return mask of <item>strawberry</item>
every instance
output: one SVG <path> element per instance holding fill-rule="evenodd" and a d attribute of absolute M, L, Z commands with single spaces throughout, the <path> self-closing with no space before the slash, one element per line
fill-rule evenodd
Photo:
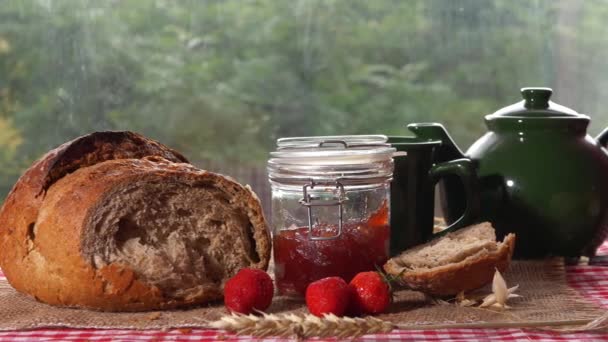
<path fill-rule="evenodd" d="M 348 285 L 341 277 L 328 277 L 316 281 L 309 284 L 306 290 L 306 303 L 309 310 L 312 314 L 320 317 L 324 314 L 333 314 L 339 316 L 343 316 L 348 306 L 350 294 Z"/>
<path fill-rule="evenodd" d="M 383 276 L 378 272 L 369 271 L 359 273 L 353 278 L 349 284 L 351 298 L 350 301 L 349 313 L 356 315 L 367 314 L 377 314 L 385 312 L 392 300 L 392 295 L 390 286 Z"/>
<path fill-rule="evenodd" d="M 258 269 L 245 268 L 240 270 L 237 274 L 226 282 L 224 289 L 224 301 L 227 308 L 231 311 L 244 314 L 249 314 L 256 310 L 263 311 L 270 306 L 274 292 L 274 288 L 272 280 L 266 272 Z"/>

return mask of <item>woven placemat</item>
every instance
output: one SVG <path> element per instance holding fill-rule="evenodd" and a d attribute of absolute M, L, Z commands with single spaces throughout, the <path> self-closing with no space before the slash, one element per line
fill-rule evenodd
<path fill-rule="evenodd" d="M 540 261 L 514 261 L 504 276 L 509 286 L 519 284 L 518 293 L 523 297 L 510 300 L 511 309 L 502 311 L 452 305 L 438 305 L 431 302 L 422 293 L 406 290 L 396 291 L 396 299 L 388 313 L 376 317 L 397 324 L 433 324 L 487 322 L 509 322 L 554 321 L 596 318 L 606 312 L 597 305 L 581 296 L 577 291 L 568 286 L 563 261 L 558 259 Z M 221 303 L 192 309 L 157 312 L 131 313 L 109 313 L 84 310 L 54 307 L 40 303 L 13 290 L 3 278 L 0 282 L 0 330 L 32 329 L 46 327 L 160 329 L 183 327 L 208 327 L 208 322 L 218 319 L 227 312 Z M 306 309 L 303 302 L 282 297 L 276 297 L 268 311 L 272 313 L 284 313 L 288 312 L 305 313 Z M 487 294 L 492 291 L 487 287 L 475 292 Z"/>

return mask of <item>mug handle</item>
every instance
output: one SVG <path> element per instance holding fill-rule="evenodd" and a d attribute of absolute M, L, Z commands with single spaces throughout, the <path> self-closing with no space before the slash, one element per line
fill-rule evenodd
<path fill-rule="evenodd" d="M 430 182 L 434 190 L 436 184 L 442 178 L 449 175 L 457 175 L 463 184 L 465 191 L 465 198 L 466 204 L 463 215 L 449 226 L 440 232 L 432 236 L 434 237 L 441 236 L 448 233 L 468 225 L 472 223 L 474 211 L 473 209 L 475 204 L 476 198 L 475 186 L 476 184 L 476 174 L 473 162 L 467 158 L 462 158 L 434 165 L 429 172 Z"/>

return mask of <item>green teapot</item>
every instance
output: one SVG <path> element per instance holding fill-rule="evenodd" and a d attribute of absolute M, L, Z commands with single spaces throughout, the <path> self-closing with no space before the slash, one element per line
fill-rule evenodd
<path fill-rule="evenodd" d="M 608 128 L 595 138 L 588 135 L 587 130 L 590 118 L 575 111 L 550 101 L 552 90 L 548 88 L 522 88 L 523 100 L 484 117 L 488 131 L 463 154 L 442 125 L 431 123 L 408 124 L 409 130 L 422 140 L 440 140 L 442 144 L 434 157 L 436 162 L 443 162 L 455 159 L 470 158 L 476 171 L 475 186 L 475 203 L 470 208 L 473 222 L 490 221 L 496 229 L 499 238 L 510 232 L 516 233 L 517 239 L 514 255 L 519 258 L 537 258 L 551 255 L 573 257 L 584 255 L 592 256 L 608 234 L 608 151 L 604 148 L 608 141 Z M 463 215 L 465 192 L 462 183 L 457 179 L 445 178 L 441 184 L 441 202 L 448 224 Z"/>

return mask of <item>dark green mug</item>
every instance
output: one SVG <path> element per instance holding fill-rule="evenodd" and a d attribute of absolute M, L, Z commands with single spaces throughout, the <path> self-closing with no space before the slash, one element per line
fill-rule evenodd
<path fill-rule="evenodd" d="M 455 177 L 460 179 L 465 189 L 462 200 L 465 208 L 463 215 L 439 234 L 444 234 L 470 224 L 475 193 L 474 188 L 475 170 L 470 159 L 463 158 L 435 164 L 435 155 L 442 141 L 425 141 L 412 137 L 401 137 L 391 136 L 387 141 L 397 150 L 393 158 L 394 162 L 393 180 L 391 184 L 391 199 L 390 222 L 391 228 L 390 251 L 392 256 L 406 249 L 427 241 L 437 235 L 433 233 L 434 222 L 435 184 L 445 177 Z"/>

